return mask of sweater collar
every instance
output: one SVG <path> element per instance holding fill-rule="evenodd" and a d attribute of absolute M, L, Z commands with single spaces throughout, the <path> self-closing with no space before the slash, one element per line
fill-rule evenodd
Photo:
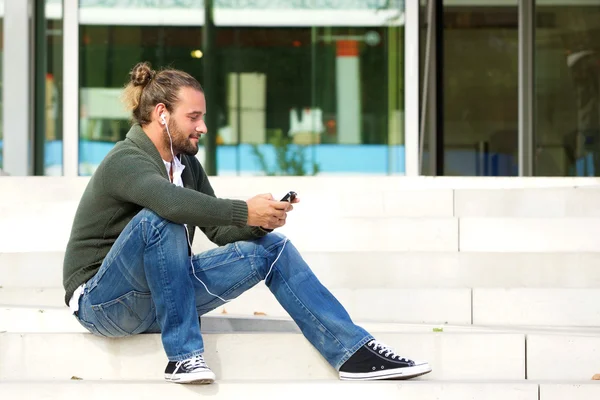
<path fill-rule="evenodd" d="M 137 145 L 141 149 L 149 155 L 152 161 L 156 163 L 160 168 L 163 173 L 164 177 L 168 179 L 168 176 L 165 170 L 163 161 L 161 156 L 158 150 L 154 144 L 151 140 L 143 130 L 139 124 L 133 124 L 126 136 L 129 139 Z"/>
<path fill-rule="evenodd" d="M 139 124 L 133 124 L 126 136 L 129 139 L 149 155 L 152 160 L 158 165 L 163 176 L 167 179 L 169 179 L 169 177 L 164 166 L 164 162 L 158 150 Z M 185 167 L 183 171 L 182 178 L 185 187 L 189 188 L 193 186 L 193 174 L 189 164 L 190 163 L 186 156 L 182 156 L 180 160 Z"/>

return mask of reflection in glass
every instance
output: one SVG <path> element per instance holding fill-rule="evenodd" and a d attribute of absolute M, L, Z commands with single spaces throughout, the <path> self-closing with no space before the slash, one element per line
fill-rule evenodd
<path fill-rule="evenodd" d="M 395 9 L 375 11 L 373 1 L 351 0 L 365 9 L 355 14 L 344 9 L 336 10 L 337 18 L 348 20 L 348 27 L 275 26 L 274 21 L 285 20 L 289 12 L 282 6 L 258 10 L 256 20 L 241 27 L 226 18 L 239 11 L 239 18 L 245 18 L 242 8 L 215 15 L 217 25 L 215 54 L 205 54 L 202 48 L 202 28 L 187 21 L 187 15 L 195 15 L 203 10 L 194 6 L 183 13 L 174 5 L 161 7 L 161 13 L 155 15 L 149 5 L 147 16 L 171 22 L 173 26 L 161 26 L 158 20 L 147 25 L 142 21 L 128 20 L 128 25 L 111 22 L 107 2 L 102 9 L 97 1 L 92 15 L 89 2 L 82 2 L 80 8 L 80 173 L 89 176 L 116 141 L 123 139 L 129 128 L 129 115 L 120 104 L 119 95 L 133 65 L 140 61 L 149 61 L 155 69 L 174 67 L 190 73 L 202 83 L 203 63 L 210 56 L 218 58 L 216 101 L 207 105 L 207 111 L 217 116 L 218 126 L 209 126 L 209 134 L 217 135 L 217 169 L 219 175 L 263 174 L 311 175 L 317 173 L 342 173 L 402 174 L 404 170 L 402 81 L 403 71 L 403 31 L 398 0 L 387 3 Z M 197 156 L 203 163 L 205 151 L 202 146 Z M 362 22 L 377 25 L 376 17 L 380 26 L 356 26 Z M 134 18 L 131 8 L 121 10 Z M 317 18 L 308 11 L 302 18 Z"/>
<path fill-rule="evenodd" d="M 535 174 L 539 176 L 600 176 L 600 0 L 589 1 L 584 4 L 570 4 L 565 1 L 562 5 L 546 0 L 538 0 L 536 10 L 537 25 L 535 37 L 535 99 L 536 103 L 535 126 L 535 141 L 536 145 Z"/>
<path fill-rule="evenodd" d="M 469 6 L 461 6 L 447 2 L 444 7 L 443 84 L 444 175 L 472 176 L 476 175 L 513 176 L 518 173 L 518 13 L 517 0 L 503 2 L 504 6 L 493 6 L 484 0 L 477 2 L 469 2 Z M 424 153 L 423 174 L 428 174 L 428 154 Z M 426 30 L 421 29 L 421 45 L 423 49 Z M 428 144 L 428 135 L 425 135 L 425 150 Z M 428 9 L 423 7 L 423 13 Z"/>

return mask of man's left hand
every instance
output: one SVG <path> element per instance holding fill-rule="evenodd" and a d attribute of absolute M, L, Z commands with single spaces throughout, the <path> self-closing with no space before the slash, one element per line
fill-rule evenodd
<path fill-rule="evenodd" d="M 300 200 L 297 196 L 293 201 L 289 202 L 285 210 L 283 217 L 278 219 L 277 221 L 272 223 L 267 226 L 262 226 L 263 229 L 266 229 L 273 230 L 280 227 L 284 226 L 286 222 L 287 217 L 287 213 L 292 211 L 294 207 L 293 206 L 292 204 L 295 204 L 300 202 Z M 263 195 L 261 196 L 267 198 L 270 200 L 275 201 L 279 202 L 273 198 L 272 195 Z M 286 203 L 288 203 L 287 200 Z"/>

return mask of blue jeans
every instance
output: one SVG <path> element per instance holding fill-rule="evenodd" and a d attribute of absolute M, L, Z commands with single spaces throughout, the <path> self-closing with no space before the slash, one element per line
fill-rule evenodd
<path fill-rule="evenodd" d="M 279 233 L 271 233 L 259 239 L 236 242 L 189 257 L 185 227 L 162 218 L 150 210 L 144 209 L 133 218 L 117 239 L 95 276 L 88 281 L 80 299 L 77 317 L 81 324 L 94 334 L 107 337 L 120 337 L 143 333 L 161 333 L 163 346 L 170 362 L 184 360 L 204 352 L 204 346 L 198 317 L 224 304 L 222 300 L 208 293 L 198 278 L 203 281 L 211 292 L 225 299 L 235 298 L 264 279 L 274 261 L 279 256 L 265 282 L 278 301 L 289 314 L 309 341 L 335 369 L 339 369 L 350 356 L 373 337 L 368 332 L 353 323 L 347 312 L 337 300 L 318 280 L 292 243 Z"/>

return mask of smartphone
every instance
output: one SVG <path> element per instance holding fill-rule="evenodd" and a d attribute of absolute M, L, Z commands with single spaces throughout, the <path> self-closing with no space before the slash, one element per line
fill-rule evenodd
<path fill-rule="evenodd" d="M 280 201 L 287 201 L 292 202 L 296 197 L 296 192 L 292 191 L 288 192 Z"/>

